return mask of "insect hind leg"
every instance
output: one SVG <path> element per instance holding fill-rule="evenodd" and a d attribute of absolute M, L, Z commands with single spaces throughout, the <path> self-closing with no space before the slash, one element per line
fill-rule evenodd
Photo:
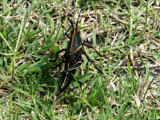
<path fill-rule="evenodd" d="M 82 43 L 82 45 L 86 46 L 86 47 L 94 49 L 97 54 L 101 57 L 103 56 L 92 46 L 85 43 Z"/>
<path fill-rule="evenodd" d="M 97 70 L 102 74 L 103 72 L 97 67 L 93 61 L 94 60 L 91 60 L 87 54 L 86 53 L 86 52 L 81 53 L 84 54 L 88 60 L 88 61 L 92 63 Z"/>
<path fill-rule="evenodd" d="M 64 72 L 74 70 L 78 68 L 82 63 L 82 61 L 79 61 L 77 62 L 65 70 L 64 71 Z"/>

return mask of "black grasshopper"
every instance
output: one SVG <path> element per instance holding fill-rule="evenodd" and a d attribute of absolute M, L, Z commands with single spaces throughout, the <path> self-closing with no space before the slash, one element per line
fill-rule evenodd
<path fill-rule="evenodd" d="M 82 55 L 83 54 L 87 57 L 88 61 L 90 61 L 101 74 L 102 72 L 94 63 L 89 57 L 86 53 L 83 47 L 85 46 L 91 48 L 93 48 L 98 55 L 101 56 L 101 54 L 92 46 L 85 43 L 82 43 L 80 36 L 80 31 L 77 29 L 78 21 L 77 19 L 76 26 L 74 27 L 73 23 L 68 16 L 68 20 L 69 20 L 71 25 L 65 33 L 66 36 L 70 39 L 68 43 L 68 45 L 66 49 L 63 49 L 59 50 L 56 54 L 56 58 L 53 60 L 50 61 L 55 62 L 57 60 L 58 56 L 58 54 L 64 51 L 65 51 L 65 53 L 61 62 L 57 65 L 54 68 L 58 67 L 61 63 L 65 62 L 65 67 L 63 73 L 62 71 L 63 76 L 63 80 L 60 86 L 60 92 L 62 92 L 69 86 L 71 82 L 74 78 L 73 79 L 73 74 L 75 74 L 76 70 L 81 64 L 83 62 Z M 72 28 L 71 34 L 70 36 L 66 33 Z M 79 16 L 78 17 L 79 19 Z"/>

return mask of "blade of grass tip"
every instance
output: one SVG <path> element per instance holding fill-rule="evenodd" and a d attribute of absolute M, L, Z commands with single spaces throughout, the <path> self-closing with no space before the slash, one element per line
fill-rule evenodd
<path fill-rule="evenodd" d="M 85 98 L 85 97 L 79 84 L 75 76 L 72 74 L 73 77 L 76 82 L 79 89 L 83 97 Z"/>
<path fill-rule="evenodd" d="M 13 52 L 13 50 L 9 43 L 7 41 L 4 37 L 0 31 L 0 35 L 1 37 L 5 42 L 12 52 Z"/>
<path fill-rule="evenodd" d="M 148 19 L 148 4 L 149 6 L 148 2 L 150 1 L 147 1 L 146 11 L 145 24 L 145 32 L 146 30 L 147 25 L 148 21 L 147 23 Z"/>
<path fill-rule="evenodd" d="M 128 45 L 124 44 L 126 45 L 121 45 L 117 47 L 115 47 L 103 48 L 103 51 L 109 51 L 113 50 L 120 49 L 127 46 L 128 48 Z"/>
<path fill-rule="evenodd" d="M 23 28 L 24 28 L 24 22 L 26 14 L 26 10 L 22 20 L 19 34 L 18 39 L 16 43 L 17 43 L 15 48 L 15 52 L 19 51 L 18 50 L 19 47 L 20 49 L 20 40 Z"/>
<path fill-rule="evenodd" d="M 149 73 L 149 69 L 147 59 L 146 62 L 146 74 L 145 83 L 146 85 L 149 79 L 149 77 L 151 73 Z M 155 78 L 155 77 L 151 80 L 150 84 L 149 84 L 147 89 L 145 93 L 144 94 L 143 101 L 144 101 L 146 94 L 152 83 Z"/>
<path fill-rule="evenodd" d="M 125 37 L 127 32 L 127 30 L 126 30 L 121 37 L 116 43 L 115 46 L 118 47 L 121 43 L 122 41 Z"/>
<path fill-rule="evenodd" d="M 93 111 L 99 116 L 101 116 L 95 111 L 97 110 L 93 110 L 95 109 L 90 105 L 86 99 L 80 96 L 77 96 L 77 97 L 82 99 L 91 109 Z"/>
<path fill-rule="evenodd" d="M 33 98 L 34 108 L 34 118 L 36 118 L 37 120 L 38 116 L 37 118 L 39 111 L 38 113 L 37 101 L 35 97 L 31 97 Z"/>
<path fill-rule="evenodd" d="M 111 109 L 109 105 L 109 103 L 106 96 L 104 95 L 104 102 L 105 100 L 104 106 L 107 107 L 106 113 L 105 117 L 109 119 L 110 118 L 112 120 L 113 120 L 113 115 Z M 103 95 L 104 94 L 106 93 L 103 91 Z M 104 109 L 106 109 L 105 107 Z"/>
<path fill-rule="evenodd" d="M 149 69 L 147 59 L 146 60 L 146 74 L 145 83 L 147 83 L 149 76 Z"/>
<path fill-rule="evenodd" d="M 50 114 L 50 112 L 46 107 L 44 104 L 44 102 L 43 104 L 41 100 L 37 100 L 37 102 L 42 109 L 42 112 L 43 110 L 48 118 L 49 118 Z M 39 115 L 39 114 L 38 113 L 38 115 Z M 43 117 L 43 116 L 42 115 L 42 117 Z"/>
<path fill-rule="evenodd" d="M 36 95 L 36 91 L 37 92 L 40 80 L 41 76 L 42 78 L 42 74 L 41 71 L 36 82 L 34 93 L 34 95 Z"/>
<path fill-rule="evenodd" d="M 96 17 L 97 15 L 96 11 L 97 9 L 94 1 L 91 1 L 91 4 L 94 10 Z"/>
<path fill-rule="evenodd" d="M 108 6 L 105 8 L 109 9 L 109 11 L 105 19 L 105 23 L 107 23 L 107 21 L 109 18 L 112 8 Z"/>
<path fill-rule="evenodd" d="M 130 100 L 126 100 L 126 102 L 122 104 L 118 113 L 116 117 L 116 120 L 121 120 L 121 118 L 123 115 L 128 109 L 127 110 L 127 105 L 129 101 Z"/>
<path fill-rule="evenodd" d="M 54 36 L 53 39 L 54 40 L 53 43 L 54 45 L 56 41 L 57 43 L 58 37 L 58 36 L 60 33 L 61 28 L 58 27 L 61 26 L 57 24 L 56 27 L 58 30 L 55 31 L 57 31 Z M 61 23 L 60 22 L 60 24 L 61 24 Z"/>
<path fill-rule="evenodd" d="M 109 39 L 109 32 L 107 32 L 107 37 L 105 39 L 105 49 L 108 45 Z"/>
<path fill-rule="evenodd" d="M 104 86 L 105 82 L 103 82 L 98 89 L 94 94 L 93 99 L 92 97 L 93 100 L 96 99 L 96 98 L 99 94 L 100 93 L 103 86 Z"/>
<path fill-rule="evenodd" d="M 9 96 L 9 107 L 11 118 L 13 114 L 13 112 L 12 114 L 13 110 L 13 96 Z"/>
<path fill-rule="evenodd" d="M 160 20 L 160 14 L 156 13 L 157 16 Z"/>
<path fill-rule="evenodd" d="M 93 28 L 93 45 L 95 48 L 96 44 L 96 30 L 97 29 Z"/>
<path fill-rule="evenodd" d="M 10 67 L 11 76 L 13 76 L 11 78 L 13 79 L 14 72 L 15 60 L 17 53 L 19 47 L 20 49 L 20 43 L 19 45 L 21 36 L 22 33 L 22 30 L 24 26 L 24 22 L 26 14 L 26 10 L 22 20 L 21 25 L 20 31 L 17 42 L 16 46 L 14 51 L 15 53 L 11 62 Z M 22 42 L 21 41 L 21 43 L 22 43 Z"/>
<path fill-rule="evenodd" d="M 151 81 L 146 90 L 144 94 L 142 102 L 143 101 L 144 101 L 147 91 L 149 90 L 151 85 L 153 81 L 156 77 L 154 77 Z"/>
<path fill-rule="evenodd" d="M 28 76 L 29 75 L 28 79 L 29 83 L 29 91 L 32 96 L 33 94 L 33 90 L 32 77 L 30 72 L 28 68 L 28 74 L 29 72 Z"/>

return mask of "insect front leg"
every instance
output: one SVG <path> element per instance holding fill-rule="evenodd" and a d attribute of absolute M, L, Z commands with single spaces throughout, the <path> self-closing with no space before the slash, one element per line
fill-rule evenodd
<path fill-rule="evenodd" d="M 56 61 L 58 58 L 58 54 L 64 51 L 66 51 L 66 49 L 63 49 L 59 50 L 56 54 L 56 56 L 54 60 L 48 60 L 51 62 L 56 62 Z"/>
<path fill-rule="evenodd" d="M 58 67 L 63 63 L 65 62 L 65 60 L 64 58 L 61 62 L 54 67 L 50 67 L 50 69 L 54 69 Z"/>
<path fill-rule="evenodd" d="M 57 58 L 58 58 L 58 54 L 64 51 L 66 51 L 66 49 L 63 49 L 59 50 L 56 54 L 56 58 L 53 60 L 48 60 L 51 62 L 56 62 Z M 65 62 L 65 61 L 64 57 L 63 60 L 58 64 L 54 67 L 50 67 L 50 69 L 54 69 L 58 67 L 64 62 Z"/>

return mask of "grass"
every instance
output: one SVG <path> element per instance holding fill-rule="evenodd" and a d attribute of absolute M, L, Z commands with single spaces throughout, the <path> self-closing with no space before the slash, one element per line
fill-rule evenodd
<path fill-rule="evenodd" d="M 122 1 L 118 0 L 103 1 L 93 0 L 86 1 L 82 0 L 61 2 L 61 0 L 51 1 L 35 0 L 37 1 L 7 1 L 4 0 L 0 2 L 0 90 L 0 119 L 101 119 L 108 120 L 148 119 L 160 119 L 160 78 L 159 74 L 160 70 L 160 28 L 159 24 L 160 20 L 160 15 L 159 2 L 149 0 L 148 2 L 143 0 L 141 1 L 126 0 Z M 56 52 L 60 49 L 67 47 L 68 39 L 64 33 L 69 26 L 67 18 L 61 19 L 64 14 L 68 13 L 75 22 L 80 9 L 83 7 L 78 27 L 81 32 L 81 37 L 83 41 L 94 46 L 104 56 L 100 58 L 92 49 L 84 48 L 90 57 L 103 72 L 103 74 L 98 73 L 92 64 L 83 56 L 84 62 L 74 76 L 75 80 L 66 91 L 59 95 L 57 95 L 59 89 L 58 87 L 61 77 L 60 73 L 63 69 L 63 65 L 59 68 L 52 70 L 47 69 L 50 67 L 54 67 L 61 59 L 54 63 L 49 62 L 48 59 L 54 59 Z M 82 82 L 82 91 L 78 81 Z"/>

